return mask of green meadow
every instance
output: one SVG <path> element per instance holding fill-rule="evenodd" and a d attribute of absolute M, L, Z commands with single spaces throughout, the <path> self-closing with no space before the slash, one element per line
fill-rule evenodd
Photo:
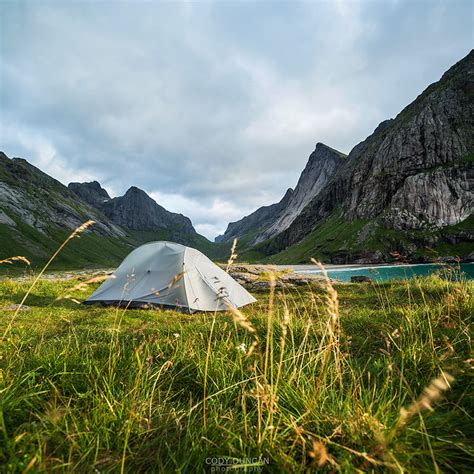
<path fill-rule="evenodd" d="M 170 310 L 133 310 L 78 305 L 99 284 L 73 280 L 40 280 L 31 288 L 33 280 L 3 279 L 0 283 L 0 409 L 0 472 L 194 472 L 371 472 L 472 472 L 474 461 L 472 319 L 472 281 L 451 281 L 441 274 L 426 278 L 384 283 L 310 286 L 298 290 L 272 289 L 255 294 L 259 302 L 235 312 L 185 314 Z M 14 309 L 30 288 L 25 310 Z"/>

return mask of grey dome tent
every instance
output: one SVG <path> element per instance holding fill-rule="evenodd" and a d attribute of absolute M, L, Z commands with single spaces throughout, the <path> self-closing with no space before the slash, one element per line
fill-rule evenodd
<path fill-rule="evenodd" d="M 194 311 L 220 311 L 227 310 L 229 306 L 240 307 L 257 301 L 248 292 L 229 275 L 196 249 L 172 242 L 161 241 L 144 244 L 132 251 L 124 260 L 113 274 L 84 302 L 85 304 L 100 303 L 107 305 L 125 305 L 132 307 L 147 305 L 172 307 Z"/>

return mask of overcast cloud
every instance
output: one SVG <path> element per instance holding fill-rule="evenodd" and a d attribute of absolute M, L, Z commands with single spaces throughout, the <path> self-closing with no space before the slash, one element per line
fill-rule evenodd
<path fill-rule="evenodd" d="M 224 231 L 227 223 L 238 219 L 262 205 L 278 201 L 288 187 L 293 187 L 317 141 L 347 153 L 383 120 L 394 116 L 429 84 L 437 80 L 447 68 L 467 54 L 473 43 L 473 5 L 472 1 L 418 1 L 244 2 L 84 2 L 0 1 L 1 83 L 0 148 L 10 156 L 23 157 L 64 183 L 97 179 L 113 195 L 123 194 L 132 184 L 144 189 L 168 210 L 189 215 L 198 231 L 211 238 Z"/>

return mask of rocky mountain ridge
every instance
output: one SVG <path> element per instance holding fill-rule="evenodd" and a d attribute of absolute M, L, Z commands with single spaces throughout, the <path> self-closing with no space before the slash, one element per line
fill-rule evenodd
<path fill-rule="evenodd" d="M 177 234 L 190 234 L 197 234 L 190 219 L 181 214 L 173 213 L 168 211 L 157 203 L 144 191 L 134 186 L 130 187 L 124 195 L 116 198 L 110 198 L 106 190 L 102 188 L 97 181 L 87 183 L 70 183 L 68 186 L 77 196 L 85 200 L 90 204 L 102 212 L 111 222 L 124 228 L 141 231 L 146 231 L 169 230 Z"/>
<path fill-rule="evenodd" d="M 262 206 L 249 215 L 235 222 L 229 224 L 224 234 L 216 237 L 215 242 L 229 242 L 236 238 L 240 238 L 255 233 L 256 230 L 269 227 L 286 207 L 293 193 L 293 189 L 289 188 L 282 199 L 277 203 L 267 206 Z"/>
<path fill-rule="evenodd" d="M 96 220 L 95 230 L 98 234 L 120 237 L 125 235 L 121 229 L 106 219 L 104 215 L 87 203 L 77 199 L 75 195 L 58 181 L 48 175 L 21 158 L 10 159 L 4 153 L 0 151 L 0 210 L 2 217 L 0 223 L 14 227 L 18 227 L 18 220 L 33 227 L 40 232 L 46 232 L 51 224 L 63 227 L 72 230 L 76 228 L 86 220 L 91 219 Z"/>
<path fill-rule="evenodd" d="M 111 199 L 107 191 L 96 181 L 84 183 L 74 182 L 68 184 L 68 188 L 75 194 L 83 200 L 91 205 L 95 207 L 99 207 Z"/>
<path fill-rule="evenodd" d="M 87 220 L 93 219 L 96 223 L 61 254 L 59 263 L 69 266 L 93 265 L 98 263 L 108 265 L 117 263 L 134 247 L 150 240 L 172 240 L 210 251 L 211 243 L 197 233 L 188 218 L 168 211 L 158 204 L 143 191 L 132 186 L 123 197 L 111 198 L 97 181 L 89 183 L 71 183 L 69 188 L 21 158 L 10 158 L 0 151 L 0 259 L 22 254 L 34 262 L 44 262 L 58 247 L 71 232 Z"/>
<path fill-rule="evenodd" d="M 289 188 L 280 202 L 269 206 L 261 207 L 251 214 L 236 222 L 229 224 L 227 229 L 223 236 L 219 236 L 215 241 L 229 241 L 235 238 L 248 238 L 253 245 L 276 235 L 288 228 L 309 202 L 318 195 L 321 190 L 332 178 L 336 172 L 344 163 L 346 155 L 321 143 L 317 143 L 315 149 L 311 154 L 294 190 Z"/>
<path fill-rule="evenodd" d="M 344 164 L 333 177 L 284 231 L 260 246 L 259 251 L 266 255 L 277 253 L 301 242 L 334 214 L 341 215 L 346 222 L 367 221 L 369 227 L 361 237 L 359 244 L 376 232 L 379 236 L 381 250 L 375 260 L 386 260 L 391 252 L 413 257 L 419 248 L 428 245 L 436 245 L 436 230 L 459 224 L 472 216 L 474 205 L 474 173 L 473 169 L 474 139 L 474 50 L 447 71 L 438 82 L 431 85 L 412 103 L 400 112 L 396 118 L 381 123 L 371 135 L 352 150 Z M 356 257 L 348 244 L 341 243 L 341 258 L 351 261 Z M 400 231 L 399 241 L 383 242 L 383 233 L 393 235 L 393 231 Z M 472 241 L 469 233 L 464 235 L 466 242 Z M 367 239 L 367 246 L 373 243 Z M 425 232 L 426 240 L 421 239 Z"/>

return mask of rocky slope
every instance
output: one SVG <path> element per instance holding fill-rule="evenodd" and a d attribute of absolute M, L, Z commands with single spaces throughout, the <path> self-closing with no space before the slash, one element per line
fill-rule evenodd
<path fill-rule="evenodd" d="M 11 159 L 0 151 L 0 259 L 21 254 L 32 260 L 38 259 L 43 260 L 51 254 L 70 232 L 89 219 L 96 221 L 92 232 L 88 232 L 82 243 L 94 241 L 94 247 L 90 255 L 91 261 L 101 252 L 113 256 L 129 247 L 124 241 L 126 235 L 123 229 L 111 222 L 98 210 L 81 200 L 66 187 L 23 159 L 17 158 Z M 79 258 L 86 258 L 86 248 Z"/>
<path fill-rule="evenodd" d="M 68 188 L 23 159 L 15 158 L 11 159 L 0 151 L 0 260 L 17 255 L 24 255 L 35 264 L 42 265 L 73 230 L 90 218 L 96 222 L 80 239 L 75 239 L 59 257 L 58 263 L 68 267 L 100 264 L 105 265 L 115 265 L 134 247 L 146 241 L 168 239 L 191 245 L 212 255 L 212 244 L 197 233 L 188 218 L 179 214 L 172 213 L 160 206 L 143 191 L 132 186 L 124 196 L 112 199 L 98 182 L 86 183 L 71 183 Z"/>
<path fill-rule="evenodd" d="M 293 193 L 293 189 L 289 188 L 280 202 L 267 206 L 261 207 L 249 215 L 238 221 L 229 224 L 224 234 L 216 237 L 215 242 L 229 242 L 236 238 L 241 238 L 245 236 L 248 236 L 252 238 L 252 234 L 257 234 L 272 225 L 280 214 L 286 207 Z"/>
<path fill-rule="evenodd" d="M 17 158 L 9 159 L 4 153 L 0 152 L 0 208 L 2 212 L 2 223 L 16 227 L 16 219 L 33 227 L 38 231 L 46 233 L 50 226 L 54 225 L 73 230 L 85 221 L 89 219 L 96 221 L 95 232 L 104 235 L 119 237 L 125 235 L 122 229 L 113 224 L 100 212 L 86 203 L 80 200 L 66 187 L 23 159 Z"/>
<path fill-rule="evenodd" d="M 72 192 L 80 197 L 84 201 L 95 207 L 101 207 L 103 204 L 111 199 L 109 195 L 105 189 L 96 181 L 86 183 L 82 183 L 74 182 L 69 184 L 68 187 Z"/>
<path fill-rule="evenodd" d="M 311 200 L 315 198 L 332 178 L 340 167 L 344 164 L 346 155 L 321 143 L 317 143 L 316 148 L 310 156 L 306 166 L 300 177 L 294 192 L 289 199 L 287 204 L 271 225 L 257 238 L 257 242 L 273 237 L 288 228 Z"/>
<path fill-rule="evenodd" d="M 306 166 L 301 174 L 294 191 L 290 188 L 279 203 L 259 208 L 253 213 L 239 221 L 229 224 L 224 236 L 219 236 L 215 241 L 229 241 L 235 238 L 247 238 L 252 243 L 257 243 L 274 236 L 287 229 L 310 201 L 318 195 L 321 190 L 332 178 L 345 161 L 346 155 L 335 150 L 321 143 L 317 143 L 315 149 L 310 156 Z"/>
<path fill-rule="evenodd" d="M 352 149 L 344 165 L 294 220 L 290 226 L 275 238 L 262 244 L 259 249 L 265 255 L 273 254 L 300 242 L 337 214 L 346 222 L 368 222 L 370 228 L 357 236 L 360 244 L 372 244 L 371 238 L 377 233 L 381 240 L 379 254 L 374 260 L 387 259 L 389 253 L 399 252 L 411 258 L 429 240 L 431 246 L 440 244 L 441 229 L 459 224 L 472 215 L 474 206 L 473 165 L 474 141 L 474 50 L 447 71 L 438 82 L 430 86 L 394 119 L 382 122 L 372 135 Z M 357 257 L 348 245 L 342 245 L 346 260 L 350 261 Z M 393 238 L 383 242 L 384 231 Z M 391 231 L 399 231 L 398 243 Z M 469 233 L 462 238 L 468 243 L 471 238 Z"/>
<path fill-rule="evenodd" d="M 111 222 L 127 229 L 142 231 L 155 231 L 166 230 L 171 232 L 182 239 L 184 235 L 197 234 L 191 222 L 190 219 L 180 214 L 170 212 L 158 204 L 142 190 L 134 186 L 130 187 L 124 196 L 113 198 L 111 199 L 107 192 L 96 182 L 90 183 L 70 183 L 68 187 L 80 197 L 104 213 Z"/>

